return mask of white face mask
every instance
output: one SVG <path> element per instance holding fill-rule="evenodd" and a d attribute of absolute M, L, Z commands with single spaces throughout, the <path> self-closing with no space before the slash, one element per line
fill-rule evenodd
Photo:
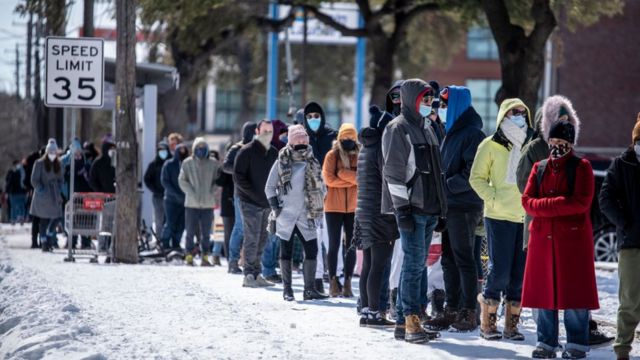
<path fill-rule="evenodd" d="M 443 123 L 446 123 L 447 119 L 447 108 L 439 108 L 438 111 L 438 115 L 440 119 Z"/>
<path fill-rule="evenodd" d="M 50 161 L 53 162 L 56 158 L 56 154 L 49 154 L 47 155 Z"/>
<path fill-rule="evenodd" d="M 110 158 L 114 158 L 116 154 L 116 150 L 115 149 L 111 149 L 108 151 L 108 155 Z"/>

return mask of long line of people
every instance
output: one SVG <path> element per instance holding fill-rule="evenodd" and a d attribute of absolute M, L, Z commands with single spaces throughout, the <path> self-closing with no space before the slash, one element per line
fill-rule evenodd
<path fill-rule="evenodd" d="M 591 346 L 611 341 L 590 317 L 590 311 L 599 308 L 595 275 L 590 210 L 595 188 L 591 164 L 573 151 L 580 132 L 580 121 L 569 99 L 558 95 L 547 98 L 534 119 L 522 99 L 505 99 L 499 107 L 495 132 L 488 136 L 483 132 L 483 120 L 472 105 L 470 89 L 458 85 L 441 88 L 437 82 L 411 79 L 396 82 L 387 95 L 384 110 L 372 105 L 369 126 L 358 132 L 352 124 L 342 124 L 337 132 L 328 125 L 322 107 L 313 101 L 298 112 L 294 126 L 270 120 L 243 124 L 241 141 L 228 147 L 224 161 L 219 161 L 202 138 L 195 138 L 190 152 L 177 133 L 157 145 L 157 155 L 144 174 L 144 182 L 153 194 L 156 230 L 165 248 L 179 248 L 186 228 L 186 263 L 194 266 L 194 237 L 198 239 L 201 266 L 220 265 L 221 247 L 227 257 L 229 274 L 243 274 L 242 287 L 271 287 L 282 281 L 284 301 L 295 300 L 292 282 L 296 252 L 301 254 L 305 301 L 354 296 L 352 285 L 358 247 L 363 255 L 359 286 L 359 326 L 374 328 L 394 327 L 394 338 L 420 344 L 441 337 L 440 331 L 470 332 L 479 329 L 480 336 L 489 341 L 526 339 L 519 327 L 522 308 L 532 308 L 537 327 L 537 343 L 532 358 L 555 358 L 561 348 L 563 359 L 585 358 Z M 30 214 L 38 220 L 37 229 L 43 249 L 53 246 L 51 234 L 62 214 L 70 161 L 76 161 L 76 191 L 115 192 L 114 141 L 105 136 L 99 157 L 90 144 L 83 147 L 75 142 L 61 159 L 53 138 L 28 170 L 27 161 L 15 162 L 5 181 L 12 205 L 11 221 L 24 221 L 27 196 L 31 191 Z M 637 270 L 640 233 L 640 192 L 636 186 L 640 176 L 640 114 L 632 135 L 633 145 L 612 163 L 599 196 L 603 211 L 617 227 L 620 246 L 620 306 L 615 351 L 619 360 L 628 358 L 635 329 L 640 321 Z M 428 292 L 427 256 L 434 233 L 441 233 L 444 288 L 431 297 L 434 316 L 427 316 Z M 223 187 L 221 203 L 225 229 L 224 246 L 209 244 L 218 187 Z M 486 230 L 488 249 L 488 272 L 484 275 L 478 256 L 479 237 L 475 235 L 479 226 Z M 558 334 L 558 311 L 563 311 L 568 343 L 561 347 Z M 504 323 L 500 331 L 498 320 L 501 303 L 504 307 Z M 329 284 L 328 297 L 323 287 L 325 275 Z"/>

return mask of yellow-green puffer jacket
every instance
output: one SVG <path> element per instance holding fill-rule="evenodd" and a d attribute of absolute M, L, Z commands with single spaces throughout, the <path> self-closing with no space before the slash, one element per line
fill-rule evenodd
<path fill-rule="evenodd" d="M 508 221 L 518 223 L 523 223 L 525 212 L 521 203 L 521 194 L 516 184 L 505 184 L 510 151 L 504 146 L 495 141 L 493 135 L 488 137 L 480 143 L 472 167 L 469 180 L 472 187 L 484 202 L 484 216 L 491 219 Z M 526 107 L 528 114 L 527 119 L 531 128 L 531 115 L 529 110 L 519 98 L 503 100 L 497 118 L 497 128 L 499 128 L 507 112 L 513 108 L 520 106 Z"/>

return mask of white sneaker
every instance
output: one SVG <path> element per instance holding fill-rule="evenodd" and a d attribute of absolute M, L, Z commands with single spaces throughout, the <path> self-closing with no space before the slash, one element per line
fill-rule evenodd
<path fill-rule="evenodd" d="M 259 287 L 256 281 L 256 280 L 252 274 L 247 274 L 244 278 L 243 283 L 243 287 L 245 287 L 254 288 Z"/>
<path fill-rule="evenodd" d="M 257 287 L 271 287 L 275 286 L 275 284 L 266 280 L 262 275 L 258 275 L 256 279 L 255 280 Z"/>

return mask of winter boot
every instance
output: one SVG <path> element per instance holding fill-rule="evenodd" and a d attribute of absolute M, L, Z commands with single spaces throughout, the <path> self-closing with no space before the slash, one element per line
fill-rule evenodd
<path fill-rule="evenodd" d="M 213 255 L 212 258 L 212 265 L 215 266 L 221 266 L 221 260 L 219 255 Z"/>
<path fill-rule="evenodd" d="M 317 260 L 304 260 L 303 267 L 304 286 L 305 288 L 303 295 L 303 300 L 324 300 L 329 297 L 325 295 L 320 293 L 316 290 L 315 275 Z"/>
<path fill-rule="evenodd" d="M 424 322 L 424 326 L 429 329 L 437 331 L 442 331 L 446 330 L 455 322 L 458 317 L 458 312 L 454 309 L 448 306 L 442 312 L 436 311 L 435 314 L 436 316 L 433 318 Z"/>
<path fill-rule="evenodd" d="M 238 261 L 233 260 L 235 261 L 230 261 L 228 267 L 228 273 L 233 274 L 241 274 L 243 273 L 242 269 L 238 266 Z"/>
<path fill-rule="evenodd" d="M 266 280 L 261 274 L 260 274 L 255 277 L 257 287 L 271 287 L 275 286 L 275 284 Z"/>
<path fill-rule="evenodd" d="M 483 294 L 478 294 L 478 301 L 481 307 L 481 321 L 480 336 L 487 340 L 498 340 L 502 338 L 502 334 L 497 330 L 497 312 L 499 301 L 491 299 L 485 299 Z"/>
<path fill-rule="evenodd" d="M 406 328 L 405 324 L 399 324 L 397 322 L 394 331 L 394 338 L 397 340 L 405 340 Z"/>
<path fill-rule="evenodd" d="M 338 297 L 341 293 L 337 277 L 332 277 L 331 280 L 330 284 L 329 295 L 332 297 Z"/>
<path fill-rule="evenodd" d="M 362 327 L 366 327 L 367 325 L 369 313 L 369 309 L 368 307 L 364 307 L 366 308 L 361 309 L 359 322 L 359 326 Z"/>
<path fill-rule="evenodd" d="M 397 288 L 393 288 L 390 292 L 390 305 L 389 309 L 391 318 L 397 320 L 398 316 L 397 312 L 396 305 L 398 290 Z"/>
<path fill-rule="evenodd" d="M 366 326 L 372 328 L 387 328 L 395 326 L 395 322 L 389 320 L 382 316 L 382 314 L 378 311 L 373 311 L 367 310 L 368 315 L 366 325 Z"/>
<path fill-rule="evenodd" d="M 518 327 L 520 319 L 521 307 L 521 303 L 514 301 L 507 301 L 506 308 L 505 325 L 503 333 L 503 337 L 506 339 L 516 341 L 524 341 L 525 338 L 523 334 L 518 331 Z"/>
<path fill-rule="evenodd" d="M 254 288 L 258 287 L 255 279 L 254 275 L 250 274 L 248 274 L 244 277 L 243 282 L 243 287 Z"/>
<path fill-rule="evenodd" d="M 351 285 L 351 277 L 345 277 L 344 285 L 343 286 L 342 293 L 343 297 L 348 298 L 350 298 L 354 296 Z"/>
<path fill-rule="evenodd" d="M 212 265 L 209 261 L 208 255 L 204 254 L 202 257 L 201 263 L 200 266 L 205 267 L 211 267 Z"/>
<path fill-rule="evenodd" d="M 282 275 L 283 289 L 283 299 L 286 301 L 293 301 L 295 300 L 293 292 L 291 285 L 292 285 L 292 262 L 285 260 L 280 260 L 280 267 Z"/>
<path fill-rule="evenodd" d="M 445 291 L 442 289 L 436 289 L 431 292 L 430 296 L 431 306 L 432 306 L 431 311 L 431 318 L 437 318 L 442 316 L 445 310 L 444 308 L 445 298 Z"/>
<path fill-rule="evenodd" d="M 544 348 L 540 347 L 536 347 L 536 348 L 532 353 L 532 358 L 539 359 L 554 359 L 558 356 L 557 355 L 555 351 L 548 350 Z"/>
<path fill-rule="evenodd" d="M 315 289 L 317 292 L 324 295 L 325 294 L 324 287 L 323 279 L 315 279 L 314 281 Z"/>
<path fill-rule="evenodd" d="M 418 343 L 425 343 L 429 341 L 428 337 L 421 325 L 419 315 L 410 315 L 405 317 L 405 342 L 420 344 Z"/>
<path fill-rule="evenodd" d="M 478 326 L 477 318 L 475 309 L 462 309 L 458 314 L 458 316 L 456 320 L 451 326 L 452 329 L 457 332 L 470 332 L 475 330 Z"/>
<path fill-rule="evenodd" d="M 593 320 L 589 320 L 589 346 L 598 346 L 607 344 L 614 340 L 614 337 L 609 336 L 603 332 L 599 331 L 597 322 Z"/>
<path fill-rule="evenodd" d="M 564 359 L 582 359 L 587 357 L 587 356 L 586 352 L 580 350 L 574 349 L 568 349 L 564 351 L 563 350 L 562 357 Z"/>

